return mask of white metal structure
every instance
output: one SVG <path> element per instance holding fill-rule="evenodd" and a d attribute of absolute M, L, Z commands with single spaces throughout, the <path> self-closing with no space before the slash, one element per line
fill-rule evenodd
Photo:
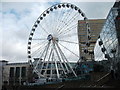
<path fill-rule="evenodd" d="M 68 77 L 67 74 L 70 73 L 74 76 L 77 77 L 77 76 L 75 72 L 69 62 L 70 61 L 78 61 L 80 56 L 79 55 L 79 48 L 78 37 L 77 28 L 78 24 L 78 20 L 85 20 L 86 22 L 86 26 L 87 34 L 89 37 L 90 29 L 90 28 L 87 21 L 87 18 L 83 12 L 76 6 L 72 4 L 68 3 L 61 3 L 52 6 L 43 12 L 38 18 L 34 24 L 30 33 L 28 43 L 28 61 L 32 64 L 34 58 L 36 58 L 38 59 L 36 63 L 34 63 L 34 71 L 39 77 L 39 78 L 43 77 L 48 78 L 46 77 L 52 78 L 54 77 L 54 73 L 56 73 L 56 78 L 61 78 L 63 74 L 66 77 Z M 45 74 L 47 73 L 48 69 L 49 69 L 50 76 L 46 76 Z M 89 43 L 89 41 L 87 38 L 86 43 Z M 44 68 L 44 72 L 43 70 Z"/>

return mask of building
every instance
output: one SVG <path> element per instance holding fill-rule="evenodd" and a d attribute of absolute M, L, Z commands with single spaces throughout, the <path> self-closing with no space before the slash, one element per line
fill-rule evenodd
<path fill-rule="evenodd" d="M 0 63 L 0 73 L 1 71 L 0 76 L 0 90 L 1 90 L 3 83 L 4 80 L 3 75 L 3 70 L 4 66 L 9 62 L 5 60 L 1 60 Z"/>
<path fill-rule="evenodd" d="M 28 75 L 29 69 L 29 65 L 26 61 L 26 63 L 7 63 L 9 62 L 4 60 L 0 62 L 2 62 L 2 81 L 1 79 L 2 83 L 1 81 L 2 85 L 6 84 L 9 85 L 22 85 L 23 83 L 28 81 Z"/>
<path fill-rule="evenodd" d="M 80 44 L 84 44 L 85 44 L 87 39 L 87 35 L 88 37 L 87 33 L 86 24 L 84 20 L 79 20 L 78 23 L 78 36 L 79 40 L 78 38 L 80 45 L 79 43 L 79 49 L 81 58 L 82 57 L 86 57 L 83 59 L 88 60 L 92 60 L 90 59 L 94 60 L 94 48 L 99 35 L 104 24 L 105 20 L 106 19 L 92 19 L 88 20 L 88 21 L 90 28 L 90 35 L 91 33 L 90 38 L 91 38 L 90 41 L 90 45 L 88 49 L 89 53 L 86 53 L 84 52 L 85 48 L 88 48 L 84 45 L 84 46 Z"/>
<path fill-rule="evenodd" d="M 110 72 L 111 70 L 115 71 L 116 74 L 117 72 L 116 76 L 117 74 L 120 78 L 120 66 L 119 68 L 120 62 L 120 0 L 119 2 L 115 2 L 114 6 L 113 6 L 109 12 L 108 16 L 107 17 L 104 25 L 101 32 L 100 33 L 100 34 L 95 47 L 95 59 L 98 60 L 108 60 L 110 64 L 110 68 L 109 66 Z"/>
<path fill-rule="evenodd" d="M 2 88 L 2 85 L 23 85 L 23 84 L 28 82 L 31 83 L 36 81 L 39 77 L 34 73 L 33 72 L 33 68 L 31 68 L 28 62 L 18 63 L 10 63 L 7 61 L 4 60 L 0 61 L 0 67 L 1 67 L 0 69 L 2 73 L 0 73 L 0 82 L 1 80 L 0 84 Z M 45 79 L 52 77 L 50 78 L 56 79 L 57 77 L 57 73 L 56 69 L 55 62 L 51 62 L 48 61 L 44 62 L 44 64 L 42 68 L 41 67 L 41 65 L 38 66 L 39 71 L 41 69 L 41 76 L 43 73 L 43 78 L 47 78 Z M 61 69 L 60 63 L 56 63 L 59 64 L 58 67 L 59 76 L 60 74 L 62 78 L 63 71 L 62 73 L 62 67 Z M 70 63 L 72 67 L 74 67 L 76 63 L 72 62 Z M 36 60 L 33 62 L 34 66 L 35 67 L 37 60 Z M 63 63 L 62 62 L 63 67 L 65 67 Z"/>
<path fill-rule="evenodd" d="M 113 53 L 114 54 L 116 55 L 114 56 L 119 58 L 120 56 L 119 56 L 120 54 L 119 49 L 120 43 L 119 45 L 120 40 L 119 42 L 120 34 L 119 35 L 120 31 L 120 24 L 118 24 L 119 22 L 119 17 L 118 19 L 119 14 L 118 12 L 120 11 L 118 7 L 120 4 L 117 4 L 118 2 L 114 4 L 113 9 L 112 7 L 108 15 L 105 23 L 103 27 L 101 32 L 100 33 L 100 38 L 99 36 L 98 40 L 96 44 L 96 48 L 97 47 L 95 51 L 98 52 L 97 54 L 96 52 L 95 56 L 98 57 L 97 55 L 98 55 L 99 52 L 99 59 L 100 58 L 101 60 L 108 59 L 109 59 L 109 56 L 111 57 L 110 58 L 113 58 L 114 57 Z M 107 58 L 107 54 L 109 55 L 108 57 Z M 106 58 L 105 56 L 106 54 Z"/>

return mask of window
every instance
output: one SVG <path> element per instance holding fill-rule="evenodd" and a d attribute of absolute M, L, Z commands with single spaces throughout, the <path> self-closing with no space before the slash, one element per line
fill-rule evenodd
<path fill-rule="evenodd" d="M 10 67 L 10 77 L 14 77 L 14 67 Z"/>
<path fill-rule="evenodd" d="M 26 67 L 22 67 L 21 75 L 22 77 L 26 77 Z"/>
<path fill-rule="evenodd" d="M 20 67 L 16 67 L 15 77 L 18 77 L 16 78 L 20 77 Z"/>

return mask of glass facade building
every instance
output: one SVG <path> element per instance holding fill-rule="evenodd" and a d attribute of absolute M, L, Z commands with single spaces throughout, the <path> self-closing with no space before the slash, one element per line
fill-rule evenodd
<path fill-rule="evenodd" d="M 120 20 L 120 2 L 116 2 L 112 8 L 111 9 L 106 19 L 106 21 L 103 27 L 99 36 L 94 50 L 95 54 L 95 60 L 98 61 L 104 60 L 108 60 L 108 61 L 110 64 L 110 68 L 114 69 L 114 71 L 117 67 L 116 66 L 120 61 L 120 22 L 119 24 Z"/>
<path fill-rule="evenodd" d="M 104 60 L 105 58 L 105 56 L 103 55 L 107 54 L 112 58 L 113 57 L 113 53 L 111 53 L 112 48 L 113 49 L 116 49 L 118 53 L 118 45 L 119 47 L 118 43 L 117 32 L 116 31 L 115 20 L 118 14 L 117 9 L 118 8 L 112 8 L 110 11 L 106 21 L 100 34 L 100 36 L 98 40 L 95 48 L 95 53 L 96 51 L 95 55 L 95 59 L 98 60 Z M 103 41 L 103 45 L 100 46 L 99 43 L 99 41 Z M 106 52 L 102 52 L 101 48 L 105 48 L 106 50 Z M 117 52 L 116 55 L 118 55 Z"/>

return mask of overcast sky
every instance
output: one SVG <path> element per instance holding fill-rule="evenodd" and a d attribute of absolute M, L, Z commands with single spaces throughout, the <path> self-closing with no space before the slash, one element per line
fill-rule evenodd
<path fill-rule="evenodd" d="M 91 2 L 83 2 L 77 2 L 81 0 L 79 0 L 76 2 L 75 2 L 72 0 L 52 0 L 52 2 L 48 2 L 51 0 L 41 0 L 43 1 L 37 0 L 40 2 L 32 2 L 35 0 L 31 0 L 31 2 L 27 0 L 26 2 L 22 0 L 21 1 L 23 2 L 12 2 L 15 0 L 8 1 L 10 0 L 2 0 L 2 2 L 0 4 L 1 9 L 0 10 L 0 31 L 0 44 L 1 42 L 0 49 L 1 53 L 0 58 L 0 60 L 7 60 L 11 62 L 18 62 L 27 61 L 27 44 L 30 31 L 34 23 L 41 13 L 46 10 L 46 9 L 52 5 L 57 4 L 55 3 L 66 2 L 72 3 L 76 5 L 85 13 L 89 20 L 90 19 L 104 19 L 106 18 L 108 13 L 110 9 L 113 5 L 115 0 L 110 0 L 113 2 L 93 2 L 96 0 L 94 0 Z M 72 1 L 74 2 L 71 2 Z"/>

